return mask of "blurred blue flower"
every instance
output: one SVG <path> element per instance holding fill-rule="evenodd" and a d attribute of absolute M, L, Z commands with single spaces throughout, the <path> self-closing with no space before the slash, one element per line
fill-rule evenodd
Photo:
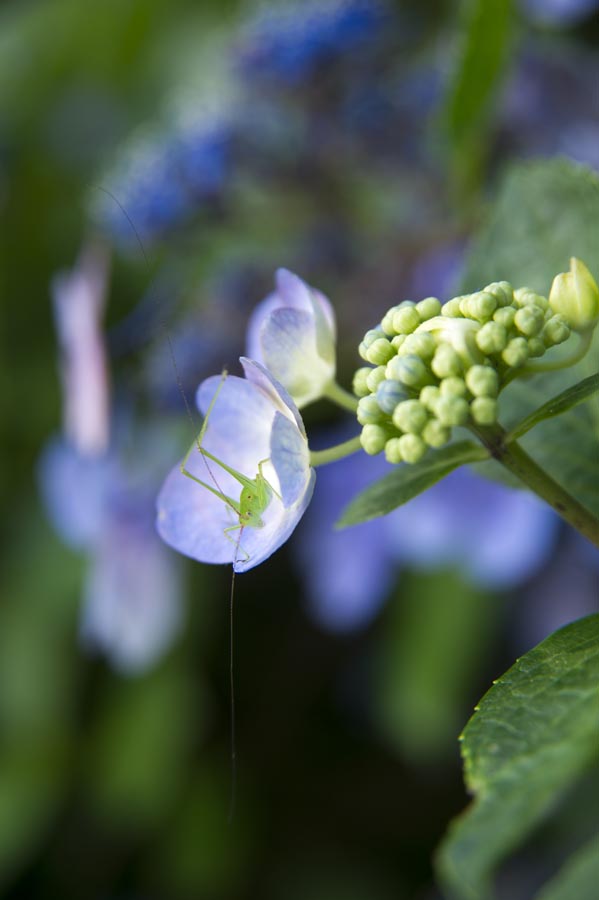
<path fill-rule="evenodd" d="M 122 431 L 110 427 L 108 403 L 108 376 L 101 322 L 107 287 L 107 261 L 98 269 L 98 258 L 88 247 L 73 270 L 57 277 L 52 284 L 61 355 L 66 416 L 64 437 L 51 439 L 43 450 L 38 465 L 39 486 L 51 521 L 64 543 L 87 554 L 90 564 L 86 579 L 82 632 L 87 646 L 99 646 L 117 669 L 131 674 L 151 665 L 172 641 L 181 623 L 181 589 L 175 561 L 153 533 L 153 510 L 158 471 L 165 470 L 160 457 L 166 445 L 164 426 L 158 435 L 138 432 L 134 439 L 145 452 L 132 452 L 130 463 L 120 442 Z M 142 461 L 137 468 L 132 463 L 138 458 Z"/>
<path fill-rule="evenodd" d="M 334 61 L 341 55 L 350 54 L 363 45 L 383 35 L 388 14 L 387 5 L 377 0 L 297 0 L 284 6 L 273 4 L 265 7 L 254 17 L 247 22 L 243 30 L 238 50 L 240 70 L 247 76 L 272 79 L 290 86 L 294 86 L 313 76 L 322 66 Z"/>
<path fill-rule="evenodd" d="M 599 9 L 599 0 L 519 0 L 522 11 L 533 21 L 543 25 L 547 25 L 568 27 L 579 24 Z"/>
<path fill-rule="evenodd" d="M 425 492 L 387 516 L 337 532 L 333 527 L 341 512 L 355 493 L 394 469 L 380 456 L 367 458 L 360 453 L 319 469 L 318 489 L 293 546 L 305 584 L 309 611 L 316 621 L 328 629 L 342 632 L 363 626 L 369 622 L 386 599 L 400 569 L 404 566 L 426 569 L 448 566 L 458 567 L 475 583 L 488 588 L 509 589 L 530 577 L 543 565 L 556 538 L 559 521 L 550 509 L 530 493 L 505 487 L 481 477 L 466 468 L 459 469 Z M 344 440 L 347 434 L 335 436 L 335 441 Z"/>

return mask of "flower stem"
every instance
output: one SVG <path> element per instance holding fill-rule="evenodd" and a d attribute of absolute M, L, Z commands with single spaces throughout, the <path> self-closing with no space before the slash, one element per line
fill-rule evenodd
<path fill-rule="evenodd" d="M 543 372 L 555 371 L 569 367 L 580 361 L 586 354 L 590 348 L 593 336 L 593 328 L 579 335 L 579 339 L 578 344 L 572 355 L 564 358 L 551 361 L 545 363 L 533 361 L 517 373 L 527 375 Z"/>
<path fill-rule="evenodd" d="M 325 389 L 323 395 L 341 407 L 354 413 L 357 411 L 358 402 L 354 395 L 342 388 L 336 382 L 331 381 Z"/>
<path fill-rule="evenodd" d="M 319 451 L 310 451 L 310 466 L 315 467 L 333 462 L 352 454 L 362 449 L 359 435 L 338 445 Z"/>
<path fill-rule="evenodd" d="M 470 426 L 470 430 L 479 438 L 494 458 L 532 491 L 548 503 L 559 515 L 599 548 L 599 520 L 555 481 L 533 460 L 515 440 L 506 441 L 508 435 L 499 424 L 489 426 Z"/>

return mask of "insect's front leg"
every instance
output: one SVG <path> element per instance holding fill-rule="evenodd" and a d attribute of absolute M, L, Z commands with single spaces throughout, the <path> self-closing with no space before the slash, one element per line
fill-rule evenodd
<path fill-rule="evenodd" d="M 243 532 L 245 526 L 242 523 L 226 527 L 223 532 L 227 539 L 235 545 L 237 553 L 240 549 L 244 554 L 246 558 L 242 562 L 247 562 L 250 560 L 250 556 L 240 543 Z M 239 538 L 236 541 L 230 534 L 230 532 L 240 530 Z"/>
<path fill-rule="evenodd" d="M 258 472 L 261 479 L 271 492 L 282 502 L 282 497 L 275 489 L 264 474 L 263 471 L 263 467 L 266 463 L 270 463 L 272 461 L 268 458 L 258 461 Z"/>

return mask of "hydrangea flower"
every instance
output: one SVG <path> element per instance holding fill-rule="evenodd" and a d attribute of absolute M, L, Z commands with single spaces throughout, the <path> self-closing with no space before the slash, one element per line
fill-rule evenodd
<path fill-rule="evenodd" d="M 186 461 L 187 471 L 206 485 L 202 486 L 183 474 L 178 465 L 168 476 L 158 498 L 157 529 L 164 541 L 180 552 L 201 562 L 214 563 L 232 563 L 236 572 L 244 572 L 262 562 L 287 540 L 310 503 L 316 477 L 310 466 L 308 445 L 303 423 L 296 406 L 283 387 L 257 361 L 241 358 L 245 378 L 233 376 L 208 378 L 199 386 L 196 399 L 201 413 L 209 416 L 202 444 L 203 448 L 225 465 L 253 481 L 260 471 L 268 483 L 269 497 L 266 507 L 260 511 L 261 526 L 239 528 L 239 516 L 235 509 L 221 494 L 238 503 L 243 485 L 228 471 L 193 448 Z"/>
<path fill-rule="evenodd" d="M 336 326 L 333 308 L 325 296 L 288 270 L 282 268 L 276 271 L 275 280 L 276 290 L 257 306 L 249 320 L 247 336 L 247 356 L 263 364 L 288 391 L 299 408 L 322 396 L 335 377 L 335 348 Z"/>
<path fill-rule="evenodd" d="M 118 670 L 132 675 L 150 667 L 172 641 L 181 624 L 181 587 L 175 561 L 153 532 L 153 516 L 156 476 L 165 448 L 164 427 L 159 434 L 143 435 L 144 454 L 134 453 L 133 458 L 141 461 L 133 468 L 124 463 L 115 433 L 111 434 L 108 395 L 108 370 L 100 321 L 106 297 L 107 259 L 98 247 L 86 248 L 74 270 L 55 277 L 53 291 L 57 333 L 60 341 L 65 407 L 65 438 L 52 438 L 42 452 L 38 469 L 41 490 L 50 519 L 63 542 L 89 556 L 82 615 L 82 638 L 87 645 L 100 648 Z"/>

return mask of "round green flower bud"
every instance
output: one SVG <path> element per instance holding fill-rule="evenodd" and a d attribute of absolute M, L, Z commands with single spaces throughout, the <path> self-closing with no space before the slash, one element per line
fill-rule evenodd
<path fill-rule="evenodd" d="M 441 396 L 440 389 L 438 386 L 432 385 L 426 385 L 420 392 L 419 399 L 421 404 L 434 413 L 436 404 Z"/>
<path fill-rule="evenodd" d="M 367 383 L 367 379 L 373 370 L 371 367 L 362 367 L 355 372 L 352 385 L 353 393 L 358 397 L 366 397 L 370 392 Z"/>
<path fill-rule="evenodd" d="M 477 424 L 482 425 L 493 425 L 497 420 L 497 401 L 489 397 L 477 397 L 470 403 L 470 410 L 472 417 Z"/>
<path fill-rule="evenodd" d="M 505 348 L 508 342 L 508 334 L 506 328 L 495 321 L 489 321 L 480 328 L 475 337 L 477 345 L 482 352 L 486 354 L 499 353 Z"/>
<path fill-rule="evenodd" d="M 483 289 L 485 293 L 488 293 L 492 295 L 496 298 L 498 306 L 503 307 L 509 306 L 513 301 L 513 289 L 511 284 L 506 281 L 501 281 L 489 284 Z"/>
<path fill-rule="evenodd" d="M 554 315 L 548 319 L 544 326 L 541 337 L 546 347 L 548 348 L 561 343 L 568 339 L 571 333 L 570 327 L 561 315 Z"/>
<path fill-rule="evenodd" d="M 461 360 L 459 354 L 448 344 L 440 344 L 435 352 L 431 365 L 431 369 L 438 378 L 444 378 L 455 375 L 461 375 L 463 369 Z"/>
<path fill-rule="evenodd" d="M 493 315 L 493 321 L 502 326 L 509 331 L 513 327 L 516 313 L 516 309 L 510 306 L 508 306 L 497 309 Z"/>
<path fill-rule="evenodd" d="M 420 433 L 424 427 L 428 419 L 428 413 L 424 406 L 417 400 L 406 400 L 398 404 L 393 412 L 392 419 L 394 425 L 400 430 L 404 432 L 416 434 Z"/>
<path fill-rule="evenodd" d="M 599 288 L 589 270 L 583 262 L 574 257 L 570 261 L 570 271 L 566 273 L 561 273 L 554 278 L 549 297 L 549 304 L 553 312 L 561 314 L 572 329 L 578 332 L 583 332 L 595 327 L 599 319 Z"/>
<path fill-rule="evenodd" d="M 387 338 L 379 338 L 370 345 L 366 352 L 366 357 L 367 361 L 377 366 L 384 365 L 395 355 L 395 350 Z"/>
<path fill-rule="evenodd" d="M 366 424 L 363 428 L 360 437 L 360 443 L 367 454 L 371 455 L 375 455 L 381 452 L 385 447 L 386 442 L 388 438 L 388 431 L 383 427 L 376 424 Z"/>
<path fill-rule="evenodd" d="M 451 434 L 451 429 L 443 424 L 437 419 L 430 419 L 425 426 L 421 434 L 422 438 L 428 446 L 435 448 L 439 448 L 443 446 L 450 440 Z"/>
<path fill-rule="evenodd" d="M 535 307 L 541 309 L 544 313 L 548 308 L 548 300 L 527 287 L 518 288 L 514 293 L 514 298 L 516 305 L 522 308 L 529 306 Z"/>
<path fill-rule="evenodd" d="M 441 381 L 440 388 L 440 394 L 444 397 L 464 397 L 467 391 L 466 385 L 463 379 L 457 376 L 449 376 Z"/>
<path fill-rule="evenodd" d="M 545 321 L 544 312 L 537 306 L 530 305 L 520 308 L 515 315 L 514 324 L 520 333 L 527 337 L 532 337 L 538 334 L 542 329 Z"/>
<path fill-rule="evenodd" d="M 406 339 L 407 335 L 402 334 L 400 335 L 396 335 L 391 339 L 391 343 L 397 352 L 401 346 L 402 346 Z"/>
<path fill-rule="evenodd" d="M 387 364 L 386 375 L 388 379 L 401 381 L 406 386 L 417 388 L 421 387 L 431 382 L 431 375 L 425 363 L 417 355 L 407 355 L 405 356 L 396 356 Z"/>
<path fill-rule="evenodd" d="M 497 371 L 490 366 L 476 365 L 470 368 L 466 375 L 466 383 L 469 390 L 475 397 L 493 397 L 497 396 L 499 388 L 499 379 Z"/>
<path fill-rule="evenodd" d="M 385 378 L 385 372 L 386 368 L 384 365 L 380 365 L 375 368 L 370 370 L 370 372 L 366 380 L 367 387 L 371 393 L 375 393 L 379 385 Z"/>
<path fill-rule="evenodd" d="M 388 462 L 392 464 L 398 464 L 403 462 L 399 446 L 399 438 L 390 438 L 385 445 L 385 456 Z"/>
<path fill-rule="evenodd" d="M 361 342 L 358 348 L 359 355 L 366 361 L 369 361 L 367 356 L 368 350 L 374 342 L 384 337 L 382 330 L 383 329 L 378 328 L 372 329 L 367 332 Z"/>
<path fill-rule="evenodd" d="M 370 424 L 378 424 L 384 419 L 384 415 L 378 405 L 375 396 L 371 394 L 360 399 L 358 403 L 357 411 L 356 415 L 359 423 L 363 425 Z"/>
<path fill-rule="evenodd" d="M 441 313 L 442 305 L 438 299 L 433 297 L 428 297 L 416 304 L 416 309 L 420 317 L 421 321 L 425 321 L 438 315 Z"/>
<path fill-rule="evenodd" d="M 437 345 L 435 338 L 431 333 L 424 332 L 422 333 L 413 333 L 406 336 L 398 352 L 399 355 L 415 354 L 425 361 L 430 361 L 434 355 Z"/>
<path fill-rule="evenodd" d="M 490 320 L 498 304 L 496 297 L 492 294 L 481 291 L 464 297 L 460 304 L 460 308 L 463 315 L 467 317 L 484 323 Z"/>
<path fill-rule="evenodd" d="M 457 297 L 450 300 L 443 305 L 441 311 L 441 315 L 452 318 L 456 318 L 462 315 L 460 308 L 462 297 Z"/>
<path fill-rule="evenodd" d="M 406 306 L 398 308 L 393 317 L 393 327 L 396 333 L 400 334 L 408 334 L 412 332 L 421 324 L 421 319 L 414 305 Z"/>
<path fill-rule="evenodd" d="M 502 358 L 507 365 L 514 368 L 522 366 L 527 360 L 529 355 L 528 344 L 525 338 L 521 337 L 516 337 L 509 342 L 502 354 Z"/>
<path fill-rule="evenodd" d="M 454 397 L 440 397 L 436 405 L 435 412 L 436 417 L 443 425 L 450 426 L 464 425 L 468 418 L 469 412 L 469 407 L 468 403 L 464 398 Z"/>
<path fill-rule="evenodd" d="M 404 385 L 397 380 L 390 380 L 386 379 L 379 384 L 376 390 L 376 401 L 381 410 L 386 414 L 391 415 L 398 404 L 408 399 L 409 395 Z"/>
<path fill-rule="evenodd" d="M 541 336 L 536 336 L 528 339 L 528 349 L 530 358 L 535 358 L 543 356 L 546 350 L 546 348 L 543 340 Z"/>
<path fill-rule="evenodd" d="M 383 317 L 381 321 L 381 329 L 387 336 L 392 337 L 397 334 L 393 326 L 393 317 L 395 313 L 399 308 L 399 305 L 396 305 L 388 310 Z"/>
<path fill-rule="evenodd" d="M 401 436 L 398 440 L 398 446 L 403 460 L 407 463 L 413 464 L 418 462 L 424 455 L 427 449 L 427 446 L 420 436 L 410 433 Z"/>

